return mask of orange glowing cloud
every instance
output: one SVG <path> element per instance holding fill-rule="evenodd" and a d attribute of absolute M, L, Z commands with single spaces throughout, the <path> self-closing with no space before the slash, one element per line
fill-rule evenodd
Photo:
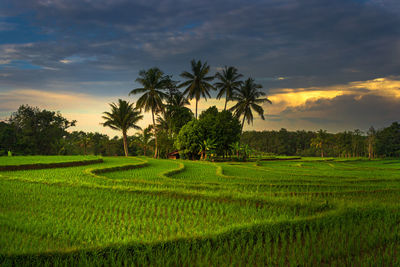
<path fill-rule="evenodd" d="M 332 86 L 320 87 L 298 88 L 295 89 L 291 88 L 275 89 L 271 90 L 268 98 L 273 102 L 272 106 L 267 106 L 272 114 L 277 114 L 289 107 L 296 107 L 304 105 L 309 101 L 314 101 L 320 99 L 332 99 L 339 96 L 346 95 L 354 95 L 359 98 L 370 94 L 386 97 L 400 98 L 400 77 L 390 77 L 386 78 L 380 78 L 364 81 L 358 81 L 347 84 L 341 84 Z"/>

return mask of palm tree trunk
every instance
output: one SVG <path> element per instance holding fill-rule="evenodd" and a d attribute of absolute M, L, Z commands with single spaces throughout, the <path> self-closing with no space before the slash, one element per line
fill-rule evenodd
<path fill-rule="evenodd" d="M 227 104 L 228 100 L 227 96 L 225 102 L 224 112 L 225 111 L 226 111 Z"/>
<path fill-rule="evenodd" d="M 245 120 L 245 116 L 243 114 L 243 118 L 241 126 L 241 134 L 242 134 Z"/>
<path fill-rule="evenodd" d="M 146 146 L 143 147 L 144 152 L 144 156 L 146 156 Z"/>
<path fill-rule="evenodd" d="M 128 150 L 127 141 L 127 136 L 126 131 L 123 131 L 123 142 L 125 155 L 127 158 L 128 154 Z"/>
<path fill-rule="evenodd" d="M 198 100 L 196 97 L 196 121 L 197 119 L 197 114 L 198 104 Z"/>
<path fill-rule="evenodd" d="M 152 110 L 152 117 L 153 123 L 153 127 L 155 138 L 155 149 L 154 158 L 157 158 L 158 154 L 158 148 L 157 135 L 155 122 L 154 115 L 154 110 Z"/>

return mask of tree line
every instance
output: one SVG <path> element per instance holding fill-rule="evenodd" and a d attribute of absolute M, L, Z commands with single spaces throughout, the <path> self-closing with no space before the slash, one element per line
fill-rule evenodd
<path fill-rule="evenodd" d="M 372 127 L 365 133 L 357 129 L 353 131 L 346 131 L 335 133 L 328 133 L 324 130 L 314 131 L 288 131 L 283 128 L 278 131 L 248 131 L 243 133 L 241 137 L 241 142 L 261 152 L 277 155 L 306 156 L 337 157 L 366 157 L 370 158 L 381 157 L 400 157 L 400 123 L 394 122 L 389 126 L 377 130 Z"/>

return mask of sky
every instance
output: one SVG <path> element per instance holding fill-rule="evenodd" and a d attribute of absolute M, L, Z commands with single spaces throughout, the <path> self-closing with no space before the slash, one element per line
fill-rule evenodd
<path fill-rule="evenodd" d="M 180 72 L 190 69 L 190 61 L 194 59 L 209 63 L 212 75 L 225 66 L 234 66 L 246 77 L 253 77 L 273 103 L 264 105 L 266 121 L 256 116 L 253 125 L 245 125 L 245 130 L 277 130 L 284 128 L 291 130 L 312 130 L 325 129 L 331 132 L 359 129 L 365 131 L 371 126 L 382 128 L 400 119 L 400 0 L 221 0 L 215 1 L 165 0 L 161 1 L 145 0 L 134 1 L 116 0 L 1 0 L 0 5 L 0 119 L 6 119 L 23 104 L 61 112 L 65 117 L 79 121 L 72 130 L 97 131 L 113 136 L 119 133 L 100 125 L 102 112 L 109 110 L 108 103 L 116 102 L 119 98 L 135 102 L 138 97 L 128 95 L 131 90 L 140 86 L 135 81 L 140 70 L 156 66 L 176 80 L 180 80 Z M 223 109 L 224 101 L 215 99 L 215 91 L 211 99 L 199 101 L 199 111 L 214 105 Z M 147 113 L 140 125 L 144 127 L 151 122 Z"/>

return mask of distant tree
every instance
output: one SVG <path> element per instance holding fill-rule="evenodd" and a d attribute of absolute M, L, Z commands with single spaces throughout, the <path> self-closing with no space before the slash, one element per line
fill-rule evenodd
<path fill-rule="evenodd" d="M 316 137 L 312 139 L 311 140 L 311 145 L 321 150 L 321 156 L 323 159 L 324 155 L 324 149 L 327 142 L 327 134 L 325 130 L 320 129 L 317 133 Z"/>
<path fill-rule="evenodd" d="M 240 142 L 234 142 L 236 143 L 232 143 L 230 146 L 230 147 L 232 151 L 236 156 L 238 159 L 239 157 L 239 153 L 241 149 L 241 147 Z"/>
<path fill-rule="evenodd" d="M 109 141 L 109 137 L 107 135 L 96 132 L 94 133 L 89 133 L 91 142 L 92 150 L 94 155 L 106 155 L 106 148 Z"/>
<path fill-rule="evenodd" d="M 345 132 L 340 132 L 335 135 L 335 141 L 337 149 L 337 152 L 338 156 L 349 157 L 350 157 L 353 149 L 353 140 L 354 142 L 353 133 L 350 131 L 343 131 Z"/>
<path fill-rule="evenodd" d="M 17 134 L 15 129 L 11 124 L 4 122 L 0 122 L 0 155 L 4 155 L 8 154 L 8 151 L 14 151 L 16 150 L 17 138 Z"/>
<path fill-rule="evenodd" d="M 187 95 L 189 99 L 195 98 L 196 102 L 196 106 L 195 117 L 197 119 L 198 102 L 202 96 L 206 99 L 211 97 L 209 92 L 215 88 L 210 83 L 214 78 L 214 76 L 207 76 L 210 70 L 210 66 L 205 61 L 204 65 L 200 60 L 198 61 L 193 59 L 191 62 L 191 73 L 186 71 L 182 72 L 180 76 L 186 80 L 179 85 L 185 88 L 184 95 Z"/>
<path fill-rule="evenodd" d="M 225 103 L 224 110 L 226 110 L 227 104 L 228 101 L 231 100 L 234 92 L 239 90 L 240 87 L 243 82 L 239 80 L 243 75 L 238 73 L 238 70 L 234 67 L 229 67 L 225 66 L 222 72 L 217 72 L 215 78 L 220 80 L 213 85 L 219 90 L 217 97 L 217 99 L 219 99 L 224 96 L 225 96 Z"/>
<path fill-rule="evenodd" d="M 91 135 L 90 133 L 86 133 L 82 131 L 81 130 L 78 134 L 77 144 L 83 149 L 83 154 L 86 155 L 87 155 L 87 151 L 88 149 L 91 145 Z"/>
<path fill-rule="evenodd" d="M 136 107 L 145 110 L 145 112 L 151 111 L 152 115 L 153 126 L 155 141 L 154 158 L 157 158 L 158 154 L 157 130 L 156 126 L 155 115 L 160 112 L 163 112 L 165 107 L 163 100 L 167 98 L 168 95 L 163 91 L 169 86 L 171 86 L 171 81 L 170 77 L 165 75 L 160 69 L 155 67 L 150 69 L 146 71 L 143 70 L 139 72 L 139 76 L 135 81 L 139 83 L 144 87 L 133 89 L 129 94 L 132 95 L 143 93 L 141 97 L 137 101 Z"/>
<path fill-rule="evenodd" d="M 152 129 L 152 127 L 147 127 L 147 128 L 136 134 L 135 137 L 134 142 L 138 144 L 143 150 L 143 155 L 146 156 L 147 156 L 146 152 L 151 143 L 154 139 L 153 138 L 153 134 L 151 133 Z"/>
<path fill-rule="evenodd" d="M 390 157 L 399 157 L 400 155 L 400 124 L 397 122 L 393 122 L 390 126 L 377 131 L 376 136 L 376 150 L 379 155 Z"/>
<path fill-rule="evenodd" d="M 352 149 L 353 157 L 359 157 L 364 155 L 365 147 L 365 143 L 364 141 L 365 137 L 363 136 L 363 132 L 358 129 L 357 129 L 353 132 L 352 139 Z"/>
<path fill-rule="evenodd" d="M 139 130 L 142 128 L 137 125 L 137 122 L 143 118 L 143 117 L 137 109 L 133 107 L 134 103 L 130 103 L 124 100 L 119 99 L 118 104 L 114 103 L 110 103 L 111 112 L 104 112 L 102 118 L 106 121 L 101 124 L 105 127 L 110 127 L 111 129 L 118 130 L 122 131 L 123 137 L 123 144 L 125 156 L 128 156 L 127 131 L 132 128 Z"/>
<path fill-rule="evenodd" d="M 23 105 L 18 108 L 17 112 L 13 113 L 8 122 L 15 131 L 16 139 L 15 149 L 24 154 L 42 154 L 47 155 L 54 154 L 58 154 L 60 140 L 68 134 L 66 130 L 76 124 L 76 120 L 70 121 L 63 117 L 60 113 L 46 110 L 41 110 L 36 107 L 32 107 L 28 105 Z"/>
<path fill-rule="evenodd" d="M 260 98 L 266 94 L 260 90 L 262 86 L 254 82 L 254 79 L 250 78 L 243 83 L 238 92 L 233 95 L 232 100 L 237 101 L 237 103 L 229 110 L 234 111 L 235 116 L 240 117 L 242 116 L 241 131 L 243 131 L 244 122 L 247 120 L 248 124 L 253 123 L 253 115 L 252 110 L 259 114 L 263 120 L 265 120 L 264 111 L 261 105 L 264 103 L 268 103 L 273 104 L 268 98 Z"/>
<path fill-rule="evenodd" d="M 367 134 L 368 154 L 369 159 L 373 159 L 374 158 L 374 154 L 376 142 L 376 130 L 371 126 L 368 131 Z"/>

